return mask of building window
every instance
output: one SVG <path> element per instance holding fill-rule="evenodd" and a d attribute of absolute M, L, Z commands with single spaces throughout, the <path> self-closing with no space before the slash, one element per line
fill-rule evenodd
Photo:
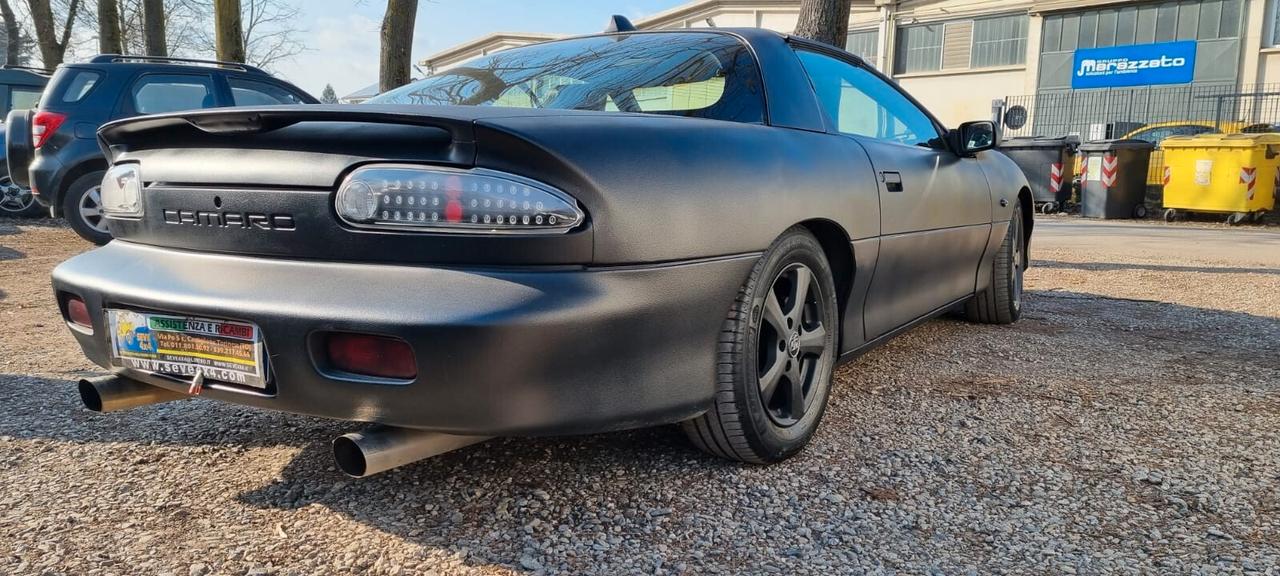
<path fill-rule="evenodd" d="M 870 30 L 849 31 L 846 43 L 846 51 L 858 56 L 871 65 L 875 67 L 878 54 L 878 30 L 874 29 Z"/>
<path fill-rule="evenodd" d="M 1266 8 L 1266 25 L 1268 29 L 1266 32 L 1267 44 L 1271 46 L 1280 46 L 1280 0 L 1268 0 Z"/>
<path fill-rule="evenodd" d="M 1024 15 L 1013 15 L 1002 17 L 974 20 L 971 67 L 976 68 L 1025 64 L 1029 16 Z"/>
<path fill-rule="evenodd" d="M 898 28 L 897 55 L 895 69 L 896 74 L 919 72 L 937 71 L 941 69 L 944 32 L 945 24 L 932 24 L 920 25 Z"/>

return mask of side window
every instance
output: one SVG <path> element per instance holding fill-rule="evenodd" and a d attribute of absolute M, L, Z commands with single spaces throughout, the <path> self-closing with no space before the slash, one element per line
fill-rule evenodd
<path fill-rule="evenodd" d="M 212 81 L 209 76 L 177 74 L 155 74 L 143 76 L 135 82 L 131 91 L 131 96 L 134 110 L 140 114 L 150 114 L 215 107 L 216 103 Z"/>
<path fill-rule="evenodd" d="M 798 49 L 797 54 L 808 74 L 825 113 L 841 133 L 887 140 L 907 145 L 930 145 L 930 141 L 937 139 L 939 134 L 934 124 L 926 114 L 894 87 L 869 71 L 832 57 Z"/>
<path fill-rule="evenodd" d="M 233 77 L 227 77 L 235 106 L 290 104 L 303 104 L 303 100 L 296 95 L 281 87 L 269 83 Z"/>

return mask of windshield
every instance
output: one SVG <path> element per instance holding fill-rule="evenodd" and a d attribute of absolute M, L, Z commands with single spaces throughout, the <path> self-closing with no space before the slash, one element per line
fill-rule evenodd
<path fill-rule="evenodd" d="M 756 123 L 764 122 L 760 77 L 753 57 L 740 40 L 728 35 L 712 33 L 646 33 L 589 37 L 531 45 L 484 56 L 375 97 L 368 103 L 435 105 L 464 105 L 660 113 Z"/>

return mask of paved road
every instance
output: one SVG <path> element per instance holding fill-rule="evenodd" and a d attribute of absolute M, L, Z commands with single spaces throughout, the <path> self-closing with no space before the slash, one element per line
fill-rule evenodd
<path fill-rule="evenodd" d="M 1036 245 L 1106 254 L 1134 253 L 1170 259 L 1220 260 L 1243 266 L 1257 266 L 1280 268 L 1280 227 L 1243 227 L 1176 225 L 1151 222 L 1086 220 L 1076 217 L 1037 218 L 1033 248 L 1033 256 Z"/>

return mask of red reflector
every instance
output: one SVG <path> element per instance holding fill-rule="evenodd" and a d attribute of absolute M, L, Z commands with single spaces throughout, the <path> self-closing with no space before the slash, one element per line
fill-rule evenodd
<path fill-rule="evenodd" d="M 83 300 L 75 297 L 72 297 L 67 300 L 66 305 L 67 314 L 70 321 L 80 326 L 87 328 L 92 329 L 92 321 L 87 306 Z"/>
<path fill-rule="evenodd" d="M 354 374 L 385 378 L 402 379 L 413 379 L 417 373 L 416 360 L 412 349 L 407 342 L 399 339 L 381 336 L 347 333 L 329 333 L 326 337 L 326 348 L 329 364 L 337 370 Z"/>
<path fill-rule="evenodd" d="M 45 144 L 49 138 L 59 128 L 66 118 L 64 114 L 54 112 L 42 111 L 38 111 L 32 118 L 32 124 L 31 131 L 33 143 L 33 148 L 39 148 Z"/>

